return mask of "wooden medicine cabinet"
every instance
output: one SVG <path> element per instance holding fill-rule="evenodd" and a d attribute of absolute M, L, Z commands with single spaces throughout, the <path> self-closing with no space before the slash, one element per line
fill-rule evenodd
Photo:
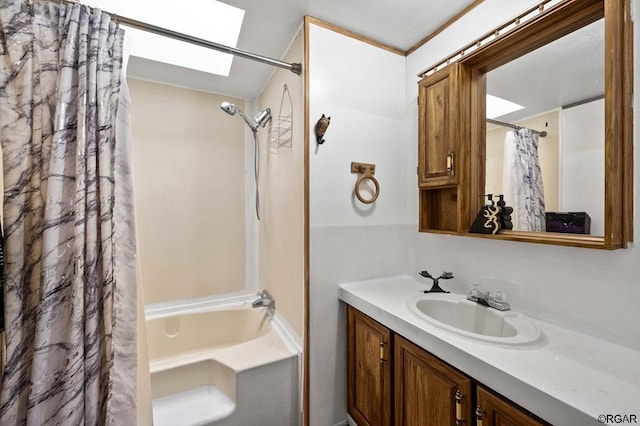
<path fill-rule="evenodd" d="M 632 29 L 629 0 L 567 0 L 559 2 L 547 0 L 494 30 L 420 74 L 419 91 L 419 150 L 418 154 L 419 230 L 423 232 L 454 234 L 506 240 L 607 249 L 624 248 L 632 238 L 633 210 L 633 133 L 632 88 L 633 84 Z M 554 50 L 561 41 L 578 49 L 580 44 L 567 38 L 586 31 L 586 40 L 600 42 L 601 69 L 594 79 L 599 84 L 589 88 L 584 95 L 588 102 L 599 100 L 602 110 L 601 158 L 595 160 L 600 172 L 584 163 L 577 173 L 573 165 L 584 162 L 582 154 L 564 153 L 564 176 L 585 176 L 596 180 L 597 185 L 587 186 L 586 191 L 598 204 L 598 232 L 591 234 L 578 234 L 550 232 L 501 231 L 498 235 L 470 234 L 469 229 L 484 201 L 482 195 L 489 192 L 487 159 L 487 110 L 488 78 L 525 57 L 545 49 Z M 541 65 L 544 72 L 528 71 L 547 79 L 551 73 L 564 74 L 569 81 L 578 79 L 578 74 L 551 63 Z M 561 188 L 558 192 L 565 195 L 581 196 L 579 191 Z M 585 29 L 598 27 L 601 35 L 591 35 Z M 543 86 L 538 80 L 527 84 L 535 89 Z M 555 203 L 550 199 L 547 211 L 555 211 Z M 562 105 L 562 109 L 553 107 L 567 116 L 566 109 L 572 106 Z M 579 58 L 586 56 L 573 51 Z M 519 114 L 526 118 L 527 110 Z M 563 201 L 560 206 L 573 204 Z M 519 124 L 515 118 L 508 121 Z"/>

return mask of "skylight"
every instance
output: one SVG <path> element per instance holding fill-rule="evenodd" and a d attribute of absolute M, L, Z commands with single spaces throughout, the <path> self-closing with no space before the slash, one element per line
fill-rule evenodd
<path fill-rule="evenodd" d="M 520 105 L 510 101 L 494 96 L 487 94 L 486 97 L 486 118 L 492 119 L 520 110 L 525 108 Z"/>
<path fill-rule="evenodd" d="M 245 11 L 215 0 L 190 0 L 188 4 L 171 0 L 86 0 L 84 3 L 122 16 L 231 47 L 236 47 Z M 132 39 L 130 55 L 228 77 L 234 55 L 220 52 L 123 26 Z"/>

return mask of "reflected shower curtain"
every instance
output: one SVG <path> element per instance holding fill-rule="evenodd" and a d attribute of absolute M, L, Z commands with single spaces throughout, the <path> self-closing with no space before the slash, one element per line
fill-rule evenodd
<path fill-rule="evenodd" d="M 546 228 L 544 194 L 542 177 L 538 153 L 538 135 L 527 128 L 522 128 L 518 130 L 507 132 L 504 148 L 503 185 L 503 190 L 507 204 L 513 206 L 512 221 L 514 230 L 525 231 L 544 232 Z"/>
<path fill-rule="evenodd" d="M 136 318 L 135 237 L 129 148 L 123 127 L 128 125 L 128 98 L 121 81 L 123 32 L 109 16 L 86 6 L 16 0 L 0 0 L 0 139 L 4 163 L 5 287 L 7 354 L 0 398 L 0 425 L 136 425 Z"/>

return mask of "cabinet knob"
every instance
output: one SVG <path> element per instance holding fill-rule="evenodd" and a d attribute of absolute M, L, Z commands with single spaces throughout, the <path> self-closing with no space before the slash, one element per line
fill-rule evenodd
<path fill-rule="evenodd" d="M 456 416 L 456 426 L 459 426 L 463 425 L 464 421 L 462 410 L 462 400 L 464 396 L 463 395 L 460 391 L 461 390 L 457 389 L 455 394 Z"/>
<path fill-rule="evenodd" d="M 482 422 L 484 412 L 483 411 L 480 406 L 477 406 L 476 411 L 475 409 L 476 421 L 476 425 L 478 426 L 482 426 L 483 422 L 483 420 Z"/>
<path fill-rule="evenodd" d="M 380 363 L 383 364 L 385 364 L 383 363 L 388 360 L 384 358 L 384 347 L 386 343 L 385 342 L 383 338 L 380 338 L 379 342 L 380 352 Z"/>

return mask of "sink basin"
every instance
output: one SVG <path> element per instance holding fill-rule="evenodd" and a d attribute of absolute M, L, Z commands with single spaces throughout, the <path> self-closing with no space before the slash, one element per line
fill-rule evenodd
<path fill-rule="evenodd" d="M 466 296 L 455 294 L 425 294 L 411 300 L 408 304 L 410 310 L 420 318 L 436 326 L 458 334 L 487 342 L 511 345 L 524 345 L 536 343 L 541 340 L 542 336 L 538 327 L 527 317 L 517 312 L 511 311 L 500 311 L 466 300 Z"/>

